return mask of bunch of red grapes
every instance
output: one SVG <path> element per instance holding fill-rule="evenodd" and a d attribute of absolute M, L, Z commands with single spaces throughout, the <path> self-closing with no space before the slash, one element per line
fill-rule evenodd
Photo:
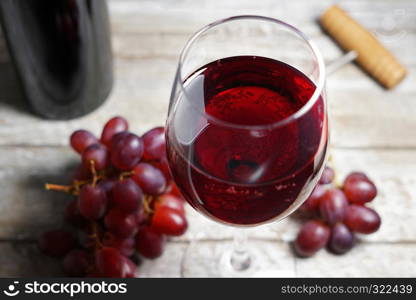
<path fill-rule="evenodd" d="M 188 226 L 185 216 L 184 201 L 170 177 L 166 156 L 164 127 L 153 128 L 141 137 L 128 131 L 128 123 L 123 117 L 114 117 L 106 123 L 99 140 L 87 130 L 78 130 L 71 135 L 70 142 L 73 149 L 81 155 L 81 163 L 75 172 L 71 186 L 47 184 L 47 189 L 64 191 L 74 194 L 77 198 L 68 203 L 65 213 L 65 220 L 77 229 L 76 234 L 65 230 L 57 230 L 46 232 L 39 238 L 39 247 L 45 254 L 63 258 L 63 269 L 66 275 L 78 277 L 135 277 L 137 254 L 143 257 L 152 259 L 162 255 L 167 236 L 178 236 L 183 234 Z"/>
<path fill-rule="evenodd" d="M 365 204 L 373 200 L 377 195 L 377 189 L 374 183 L 362 172 L 352 172 L 345 179 L 341 187 L 336 187 L 334 183 L 335 173 L 333 169 L 327 166 L 325 168 L 319 183 L 314 190 L 311 195 L 301 207 L 300 211 L 313 218 L 305 223 L 300 230 L 294 243 L 294 250 L 300 256 L 305 257 L 309 257 L 313 255 L 318 251 L 326 246 L 330 251 L 336 254 L 342 254 L 347 252 L 355 245 L 355 233 L 366 234 L 370 234 L 376 232 L 379 228 L 381 224 L 381 219 L 378 213 L 371 208 L 365 206 Z"/>

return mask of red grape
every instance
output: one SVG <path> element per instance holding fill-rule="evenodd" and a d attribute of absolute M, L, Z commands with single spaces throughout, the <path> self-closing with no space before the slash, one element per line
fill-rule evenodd
<path fill-rule="evenodd" d="M 102 276 L 97 269 L 93 269 L 87 273 L 85 277 L 90 278 L 98 278 L 102 277 Z"/>
<path fill-rule="evenodd" d="M 167 180 L 171 180 L 172 178 L 169 167 L 169 163 L 167 157 L 165 156 L 159 161 L 160 163 L 160 169 L 163 173 L 165 177 Z"/>
<path fill-rule="evenodd" d="M 127 120 L 122 117 L 116 116 L 118 117 L 114 117 L 107 122 L 104 127 L 102 133 L 101 138 L 101 142 L 107 146 L 107 147 L 111 147 L 111 144 L 113 136 L 118 133 L 123 131 L 127 131 L 128 129 L 128 124 Z"/>
<path fill-rule="evenodd" d="M 86 130 L 78 130 L 74 132 L 73 132 L 70 138 L 70 143 L 72 148 L 77 152 L 81 154 L 88 147 L 93 144 L 95 144 L 99 143 L 98 139 L 90 132 Z"/>
<path fill-rule="evenodd" d="M 188 226 L 187 221 L 184 215 L 175 210 L 165 207 L 161 207 L 160 209 L 156 210 L 153 216 L 152 221 L 152 228 L 158 232 L 162 234 L 173 236 L 178 236 L 183 234 L 186 230 Z"/>
<path fill-rule="evenodd" d="M 162 255 L 165 246 L 166 238 L 164 235 L 157 232 L 151 227 L 147 226 L 141 228 L 138 233 L 136 239 L 136 248 L 139 253 L 144 257 L 151 259 L 157 258 Z"/>
<path fill-rule="evenodd" d="M 319 179 L 319 184 L 327 184 L 331 183 L 334 179 L 335 177 L 335 173 L 333 169 L 331 167 L 325 166 L 325 167 L 321 176 L 320 181 Z"/>
<path fill-rule="evenodd" d="M 65 256 L 65 257 L 63 261 L 63 269 L 65 274 L 72 277 L 81 277 L 85 276 L 89 266 L 89 261 L 87 252 L 84 250 L 79 249 L 75 249 L 71 251 Z"/>
<path fill-rule="evenodd" d="M 370 208 L 358 205 L 353 204 L 348 207 L 344 222 L 352 231 L 365 234 L 370 234 L 377 231 L 381 224 L 381 219 L 377 212 Z"/>
<path fill-rule="evenodd" d="M 345 216 L 348 205 L 348 202 L 342 190 L 333 188 L 326 191 L 324 195 L 321 197 L 320 206 L 320 210 L 321 216 L 328 224 L 332 225 L 343 220 Z"/>
<path fill-rule="evenodd" d="M 104 179 L 100 181 L 98 185 L 105 193 L 109 202 L 110 201 L 113 197 L 113 189 L 115 185 L 118 181 L 115 179 L 107 178 L 109 179 Z"/>
<path fill-rule="evenodd" d="M 127 263 L 127 258 L 120 253 L 117 249 L 105 246 L 97 251 L 95 257 L 95 263 L 99 273 L 101 276 L 106 277 L 124 278 L 131 274 L 131 267 Z"/>
<path fill-rule="evenodd" d="M 116 182 L 113 189 L 113 194 L 112 205 L 127 213 L 133 212 L 137 210 L 141 206 L 143 202 L 143 193 L 140 187 L 132 179 L 129 178 Z"/>
<path fill-rule="evenodd" d="M 346 225 L 342 223 L 336 223 L 332 228 L 331 233 L 330 240 L 329 238 L 328 248 L 333 252 L 337 254 L 342 254 L 347 252 L 353 247 L 354 243 L 355 240 L 354 235 Z"/>
<path fill-rule="evenodd" d="M 166 187 L 166 180 L 162 172 L 157 168 L 147 163 L 139 163 L 134 169 L 134 174 L 131 178 L 143 189 L 144 193 L 152 195 L 160 195 L 165 191 Z"/>
<path fill-rule="evenodd" d="M 183 197 L 176 184 L 172 181 L 171 182 L 166 191 L 166 193 L 169 193 L 174 195 L 182 199 L 183 199 Z"/>
<path fill-rule="evenodd" d="M 91 169 L 91 162 L 93 162 L 95 170 L 99 171 L 102 170 L 106 169 L 109 165 L 109 153 L 105 146 L 104 146 L 100 144 L 94 144 L 86 148 L 82 154 L 82 163 L 84 167 L 85 168 L 89 170 Z"/>
<path fill-rule="evenodd" d="M 81 215 L 90 220 L 96 220 L 103 216 L 106 210 L 107 204 L 107 198 L 105 193 L 103 189 L 99 185 L 95 186 L 89 185 L 84 185 L 80 191 L 78 204 Z"/>
<path fill-rule="evenodd" d="M 65 221 L 72 225 L 80 228 L 86 225 L 88 221 L 81 214 L 79 210 L 78 203 L 78 201 L 74 200 L 73 200 L 67 204 L 65 211 Z"/>
<path fill-rule="evenodd" d="M 103 244 L 104 246 L 108 246 L 116 249 L 120 251 L 120 253 L 127 257 L 131 256 L 134 252 L 135 245 L 135 241 L 134 238 L 120 238 L 110 233 L 106 233 L 104 237 Z"/>
<path fill-rule="evenodd" d="M 54 230 L 43 233 L 40 237 L 38 241 L 38 245 L 41 251 L 50 256 L 62 257 L 66 254 L 76 246 L 76 241 L 74 237 L 70 232 L 63 230 Z"/>
<path fill-rule="evenodd" d="M 374 183 L 370 179 L 366 178 L 359 177 L 355 175 L 353 176 L 350 175 L 345 179 L 343 189 L 345 194 L 350 202 L 354 204 L 363 204 L 372 201 L 377 195 L 377 189 Z"/>
<path fill-rule="evenodd" d="M 319 250 L 323 248 L 327 243 L 329 239 L 330 233 L 329 227 L 322 222 L 318 220 L 311 220 L 304 224 L 298 234 L 296 239 L 294 243 L 294 248 L 296 252 L 299 256 L 306 257 L 312 256 Z"/>
<path fill-rule="evenodd" d="M 123 259 L 125 266 L 125 277 L 127 278 L 131 278 L 135 277 L 136 273 L 137 266 L 129 258 L 125 257 L 123 257 Z"/>
<path fill-rule="evenodd" d="M 163 127 L 157 127 L 152 129 L 147 132 L 142 136 L 144 144 L 144 149 L 143 158 L 146 160 L 159 160 L 166 156 L 165 136 L 165 132 Z"/>
<path fill-rule="evenodd" d="M 346 178 L 345 180 L 349 179 L 350 180 L 355 180 L 357 179 L 364 180 L 368 179 L 367 175 L 365 173 L 361 172 L 360 172 L 354 171 L 356 172 L 351 172 Z"/>
<path fill-rule="evenodd" d="M 78 233 L 78 238 L 80 245 L 84 248 L 94 248 L 100 243 L 97 243 L 97 241 L 101 241 L 103 239 L 104 235 L 104 231 L 102 227 L 97 223 L 94 223 L 90 222 L 80 231 Z"/>
<path fill-rule="evenodd" d="M 147 216 L 143 208 L 144 207 L 140 207 L 134 214 L 136 219 L 136 224 L 137 222 L 138 226 L 143 225 L 147 220 Z"/>
<path fill-rule="evenodd" d="M 149 163 L 160 170 L 163 174 L 166 180 L 168 181 L 172 179 L 170 173 L 168 161 L 166 157 L 164 157 L 160 160 L 156 161 L 150 161 Z"/>
<path fill-rule="evenodd" d="M 143 152 L 143 143 L 140 137 L 132 133 L 128 133 L 128 134 L 117 140 L 113 145 L 111 149 L 111 161 L 113 165 L 117 168 L 121 170 L 131 170 L 140 160 L 142 156 Z"/>
<path fill-rule="evenodd" d="M 151 129 L 141 137 L 128 131 L 128 123 L 123 117 L 114 117 L 105 124 L 100 138 L 95 137 L 92 133 L 86 130 L 78 130 L 72 133 L 70 140 L 71 147 L 81 155 L 81 162 L 73 174 L 72 185 L 68 187 L 51 184 L 46 185 L 47 189 L 73 192 L 78 195 L 78 199 L 67 203 L 65 210 L 65 221 L 77 228 L 76 236 L 62 229 L 44 233 L 39 239 L 39 248 L 46 254 L 63 258 L 62 265 L 65 275 L 75 277 L 135 277 L 137 268 L 136 261 L 141 259 L 137 254 L 149 258 L 155 258 L 162 255 L 168 236 L 179 236 L 187 230 L 188 225 L 185 215 L 185 202 L 177 186 L 173 183 L 166 154 L 165 130 L 162 126 Z"/>
<path fill-rule="evenodd" d="M 122 238 L 128 238 L 136 234 L 138 229 L 137 219 L 136 215 L 132 213 L 128 214 L 116 208 L 112 208 L 107 214 L 104 219 L 104 223 L 108 230 L 116 236 Z"/>
<path fill-rule="evenodd" d="M 172 194 L 164 194 L 160 196 L 159 196 L 156 202 L 155 207 L 154 209 L 157 210 L 165 208 L 168 208 L 176 211 L 180 213 L 181 214 L 185 214 L 184 203 L 184 201 L 176 196 Z"/>
<path fill-rule="evenodd" d="M 125 137 L 129 135 L 131 133 L 128 131 L 124 131 L 120 132 L 116 134 L 112 137 L 111 144 L 111 149 L 117 145 L 117 143 Z"/>
<path fill-rule="evenodd" d="M 307 212 L 305 213 L 310 213 L 315 212 L 319 210 L 320 202 L 323 195 L 325 194 L 326 190 L 323 186 L 318 184 L 315 188 L 312 193 L 309 197 L 300 208 L 300 211 Z"/>

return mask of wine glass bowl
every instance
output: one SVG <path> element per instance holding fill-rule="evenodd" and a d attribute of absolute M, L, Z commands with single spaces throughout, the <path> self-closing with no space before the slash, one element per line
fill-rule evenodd
<path fill-rule="evenodd" d="M 324 89 L 325 74 L 323 60 L 318 50 L 306 36 L 294 27 L 278 20 L 257 16 L 237 16 L 212 23 L 194 34 L 187 43 L 181 55 L 171 96 L 166 131 L 168 161 L 173 178 L 187 201 L 199 212 L 219 222 L 237 226 L 254 226 L 286 217 L 303 203 L 316 185 L 325 162 L 328 139 L 328 127 Z"/>

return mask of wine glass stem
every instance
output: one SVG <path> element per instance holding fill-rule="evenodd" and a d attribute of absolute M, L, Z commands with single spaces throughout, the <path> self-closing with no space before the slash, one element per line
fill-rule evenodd
<path fill-rule="evenodd" d="M 246 270 L 250 267 L 251 263 L 251 258 L 247 248 L 247 235 L 246 230 L 242 229 L 234 229 L 234 236 L 233 247 L 230 259 L 231 265 L 235 271 L 242 271 Z"/>

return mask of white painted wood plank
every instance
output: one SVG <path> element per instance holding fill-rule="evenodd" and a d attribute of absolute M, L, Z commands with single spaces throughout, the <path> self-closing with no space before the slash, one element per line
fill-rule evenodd
<path fill-rule="evenodd" d="M 404 87 L 405 84 L 412 84 L 410 79 L 416 79 L 414 72 L 397 91 L 391 91 L 387 92 L 377 87 L 370 89 L 364 89 L 360 91 L 348 90 L 349 83 L 344 81 L 339 84 L 343 84 L 343 88 L 338 90 L 331 87 L 332 78 L 328 80 L 328 89 L 327 100 L 329 104 L 331 142 L 334 147 L 371 147 L 380 148 L 384 147 L 389 148 L 414 148 L 416 139 L 416 117 L 415 92 L 400 92 L 399 89 Z M 375 85 L 369 78 L 362 78 L 361 81 L 367 81 L 368 84 Z"/>
<path fill-rule="evenodd" d="M 137 276 L 141 278 L 162 278 L 182 277 L 183 275 L 184 262 L 183 261 L 186 251 L 188 244 L 186 243 L 182 243 L 168 242 L 162 256 L 154 260 L 144 259 L 138 268 Z"/>
<path fill-rule="evenodd" d="M 256 240 L 251 242 L 248 249 L 252 258 L 253 270 L 249 273 L 242 273 L 238 275 L 233 275 L 226 269 L 221 271 L 222 257 L 224 253 L 230 251 L 232 244 L 229 240 L 221 243 L 210 241 L 201 241 L 190 245 L 185 253 L 183 261 L 183 275 L 186 277 L 229 277 L 233 276 L 242 277 L 293 277 L 296 275 L 295 270 L 295 259 L 288 244 L 275 241 L 266 241 Z"/>
<path fill-rule="evenodd" d="M 341 256 L 332 254 L 324 250 L 319 251 L 313 258 L 296 258 L 296 272 L 298 277 L 416 277 L 416 244 L 357 244 L 351 251 L 346 254 Z"/>
<path fill-rule="evenodd" d="M 0 206 L 0 239 L 34 239 L 43 231 L 61 226 L 63 209 L 66 201 L 73 198 L 69 195 L 43 190 L 44 182 L 65 183 L 69 180 L 71 162 L 76 161 L 76 156 L 69 148 L 55 148 L 33 147 L 24 148 L 0 147 L 0 188 L 2 195 Z M 413 151 L 363 150 L 349 150 L 335 149 L 333 153 L 333 159 L 338 173 L 342 179 L 351 170 L 363 170 L 375 181 L 379 189 L 379 195 L 371 205 L 381 214 L 383 225 L 378 233 L 363 238 L 370 241 L 385 242 L 416 241 L 416 193 L 414 187 L 416 183 L 416 157 Z M 187 234 L 179 238 L 180 241 L 189 241 L 196 238 L 208 240 L 231 239 L 233 228 L 219 224 L 205 218 L 188 207 L 188 215 L 190 226 Z M 256 238 L 289 241 L 294 238 L 299 227 L 298 222 L 295 218 L 289 218 L 281 222 L 253 228 L 248 230 L 251 237 Z"/>
<path fill-rule="evenodd" d="M 362 150 L 342 150 L 338 149 L 333 151 L 333 157 L 334 165 L 341 179 L 342 179 L 350 172 L 356 170 L 363 171 L 376 183 L 378 190 L 378 195 L 376 199 L 368 205 L 376 210 L 380 215 L 382 219 L 382 224 L 379 231 L 371 235 L 363 235 L 361 239 L 372 241 L 394 242 L 403 241 L 415 241 L 415 236 L 414 225 L 409 225 L 412 220 L 416 218 L 416 193 L 414 187 L 416 184 L 416 178 L 414 175 L 416 171 L 416 156 L 414 151 Z"/>
<path fill-rule="evenodd" d="M 344 255 L 335 255 L 324 249 L 311 258 L 299 258 L 295 257 L 289 244 L 271 241 L 254 240 L 252 244 L 251 253 L 256 271 L 250 274 L 242 275 L 248 277 L 414 277 L 416 273 L 416 244 L 377 244 L 358 242 L 351 251 Z M 139 277 L 175 277 L 179 276 L 190 277 L 219 277 L 218 265 L 221 254 L 231 246 L 230 242 L 201 241 L 186 248 L 181 244 L 172 243 L 168 245 L 166 254 L 154 261 L 147 261 L 139 267 Z M 181 273 L 177 274 L 179 269 Z"/>
<path fill-rule="evenodd" d="M 0 207 L 0 240 L 33 240 L 42 231 L 61 226 L 63 207 L 68 197 L 62 194 L 43 191 L 44 181 L 65 182 L 69 175 L 69 165 L 77 157 L 67 148 L 46 146 L 66 146 L 69 134 L 77 128 L 88 128 L 98 135 L 103 124 L 109 117 L 120 114 L 129 119 L 133 131 L 141 133 L 150 128 L 164 123 L 171 87 L 179 53 L 186 40 L 195 30 L 216 19 L 237 14 L 261 14 L 283 19 L 298 26 L 313 38 L 321 49 L 327 62 L 341 55 L 341 51 L 321 30 L 314 20 L 332 1 L 288 1 L 262 0 L 260 4 L 249 0 L 236 1 L 208 0 L 162 0 L 158 1 L 110 0 L 115 58 L 116 83 L 112 95 L 104 105 L 91 115 L 70 122 L 45 121 L 28 113 L 3 40 L 0 36 L 0 173 L 1 200 Z M 366 171 L 377 183 L 381 195 L 371 204 L 382 216 L 383 222 L 380 231 L 373 235 L 360 237 L 361 243 L 346 256 L 334 256 L 323 251 L 311 259 L 296 259 L 296 268 L 287 241 L 294 240 L 300 221 L 295 218 L 249 230 L 255 252 L 262 254 L 272 271 L 262 276 L 272 276 L 274 267 L 279 266 L 296 271 L 297 276 L 415 276 L 416 206 L 416 157 L 414 149 L 416 145 L 416 105 L 414 101 L 416 96 L 416 57 L 413 50 L 416 43 L 416 2 L 410 0 L 356 1 L 341 1 L 341 5 L 377 36 L 409 69 L 409 77 L 393 91 L 386 92 L 354 65 L 346 66 L 328 79 L 327 88 L 331 111 L 332 138 L 334 161 L 341 177 L 354 169 Z M 138 272 L 145 277 L 178 277 L 188 272 L 207 277 L 215 275 L 214 264 L 200 261 L 198 255 L 218 253 L 220 248 L 228 243 L 232 235 L 232 229 L 206 219 L 188 207 L 189 233 L 169 243 L 164 256 L 154 261 L 145 261 Z M 59 262 L 40 255 L 34 243 L 18 242 L 0 242 L 0 276 L 50 276 L 59 274 Z M 204 240 L 197 251 L 190 253 L 186 243 L 197 238 Z"/>
<path fill-rule="evenodd" d="M 110 0 L 110 11 L 115 15 L 131 16 L 161 14 L 175 14 L 179 17 L 182 17 L 178 23 L 165 29 L 171 32 L 177 28 L 185 28 L 184 24 L 189 24 L 189 22 L 209 22 L 214 20 L 207 17 L 210 14 L 217 18 L 240 14 L 262 14 L 285 20 L 301 21 L 318 15 L 326 8 L 335 3 L 329 0 L 318 1 L 302 0 L 294 1 L 284 0 L 280 1 L 268 0 L 263 0 L 259 2 L 254 2 L 249 0 L 233 1 L 210 0 L 188 1 L 190 0 L 174 1 L 156 1 Z M 403 26 L 414 26 L 410 17 L 416 13 L 414 10 L 416 4 L 411 0 L 407 0 L 397 1 L 393 0 L 375 1 L 343 0 L 336 2 L 346 9 L 350 14 L 357 18 L 364 16 L 367 18 L 376 17 L 381 21 L 381 17 L 388 16 L 397 17 Z M 384 25 L 373 18 L 369 20 L 360 21 L 375 26 L 380 26 Z M 405 15 L 394 14 L 392 8 L 405 10 Z M 149 28 L 143 27 L 138 30 L 146 31 Z M 146 22 L 143 18 L 136 21 L 146 23 Z"/>
<path fill-rule="evenodd" d="M 254 277 L 278 277 L 283 276 L 300 277 L 416 277 L 416 244 L 388 244 L 358 243 L 351 251 L 344 255 L 334 255 L 323 249 L 311 258 L 295 258 L 289 244 L 272 241 L 253 241 L 254 250 L 252 254 L 254 259 L 261 266 L 256 273 L 247 276 Z M 181 243 L 169 242 L 163 255 L 155 260 L 145 260 L 138 266 L 138 276 L 143 278 L 172 277 L 218 277 L 217 260 L 222 252 L 231 243 L 227 242 L 221 242 L 203 241 L 189 249 L 186 244 Z M 45 277 L 62 276 L 61 265 L 61 260 L 47 257 L 40 253 L 35 243 L 29 242 L 7 243 L 1 242 L 0 277 L 23 277 L 38 276 Z"/>
<path fill-rule="evenodd" d="M 81 128 L 86 128 L 98 134 L 106 120 L 115 115 L 123 115 L 129 120 L 134 131 L 141 133 L 152 127 L 164 124 L 176 62 L 160 58 L 156 59 L 124 60 L 116 63 L 116 71 L 117 77 L 114 89 L 108 101 L 94 113 L 78 119 L 69 121 L 56 121 L 52 122 L 41 119 L 24 111 L 25 107 L 21 102 L 22 92 L 15 93 L 9 100 L 0 101 L 0 145 L 66 145 L 68 136 L 75 130 Z M 386 92 L 354 66 L 345 67 L 345 73 L 338 73 L 329 79 L 327 86 L 328 94 L 327 98 L 330 105 L 331 127 L 334 146 L 351 147 L 416 147 L 416 120 L 414 116 L 416 112 L 416 87 L 413 83 L 416 78 L 416 70 L 395 90 Z M 0 85 L 5 88 L 16 87 L 16 83 L 5 80 Z M 9 66 L 8 74 L 13 74 Z"/>
<path fill-rule="evenodd" d="M 36 243 L 31 241 L 25 242 L 0 242 L 0 277 L 59 277 L 64 276 L 62 269 L 62 259 L 49 257 L 40 252 Z M 168 242 L 163 255 L 157 259 L 153 260 L 144 260 L 139 264 L 136 276 L 141 277 L 181 277 L 182 265 L 182 260 L 187 244 L 183 243 Z"/>
<path fill-rule="evenodd" d="M 22 101 L 23 96 L 10 63 L 0 63 L 0 145 L 65 145 L 69 134 L 76 129 L 86 126 L 98 134 L 104 121 L 114 115 L 119 114 L 126 116 L 132 124 L 132 128 L 140 133 L 150 128 L 164 123 L 171 87 L 179 53 L 189 35 L 204 23 L 208 22 L 198 12 L 203 12 L 213 18 L 218 17 L 216 12 L 227 13 L 236 6 L 220 1 L 213 2 L 165 1 L 146 1 L 138 3 L 134 1 L 112 1 L 111 6 L 113 23 L 116 79 L 114 89 L 108 101 L 94 113 L 79 119 L 68 122 L 53 122 L 42 120 L 30 114 Z M 328 79 L 327 90 L 332 113 L 333 142 L 336 146 L 361 147 L 416 147 L 416 137 L 413 129 L 416 125 L 414 98 L 416 94 L 416 58 L 413 54 L 412 47 L 416 42 L 416 30 L 410 31 L 400 43 L 388 44 L 409 68 L 409 76 L 396 90 L 386 92 L 354 65 L 347 66 Z M 331 40 L 322 34 L 314 19 L 318 7 L 325 7 L 329 2 L 302 2 L 286 1 L 281 5 L 275 1 L 265 1 L 260 9 L 268 11 L 271 6 L 282 14 L 299 7 L 312 5 L 310 10 L 300 9 L 300 18 L 304 21 L 307 31 L 312 33 L 328 61 L 339 56 L 341 52 Z M 396 3 L 387 1 L 383 7 L 405 6 L 406 12 L 413 15 L 412 2 L 404 1 Z M 243 1 L 237 9 L 253 9 L 258 6 L 249 1 Z M 358 3 L 351 5 L 351 9 L 358 12 L 364 9 Z M 361 18 L 377 20 L 377 14 L 371 13 Z M 375 20 L 371 25 L 377 27 Z M 187 14 L 181 14 L 184 10 Z"/>
<path fill-rule="evenodd" d="M 376 183 L 379 193 L 377 198 L 368 205 L 375 209 L 380 215 L 382 219 L 382 225 L 379 231 L 371 235 L 360 235 L 361 240 L 383 242 L 402 242 L 416 241 L 415 227 L 414 223 L 416 218 L 416 192 L 414 188 L 416 184 L 416 156 L 413 151 L 361 150 L 334 149 L 332 152 L 334 165 L 341 182 L 348 173 L 354 171 L 364 171 Z M 197 237 L 209 239 L 223 239 L 232 236 L 233 228 L 227 227 L 206 219 L 193 212 L 188 213 L 191 225 L 188 234 L 181 238 L 185 240 Z M 285 241 L 290 241 L 294 239 L 302 221 L 295 216 L 279 222 L 250 229 L 249 236 L 267 239 L 277 239 Z"/>

